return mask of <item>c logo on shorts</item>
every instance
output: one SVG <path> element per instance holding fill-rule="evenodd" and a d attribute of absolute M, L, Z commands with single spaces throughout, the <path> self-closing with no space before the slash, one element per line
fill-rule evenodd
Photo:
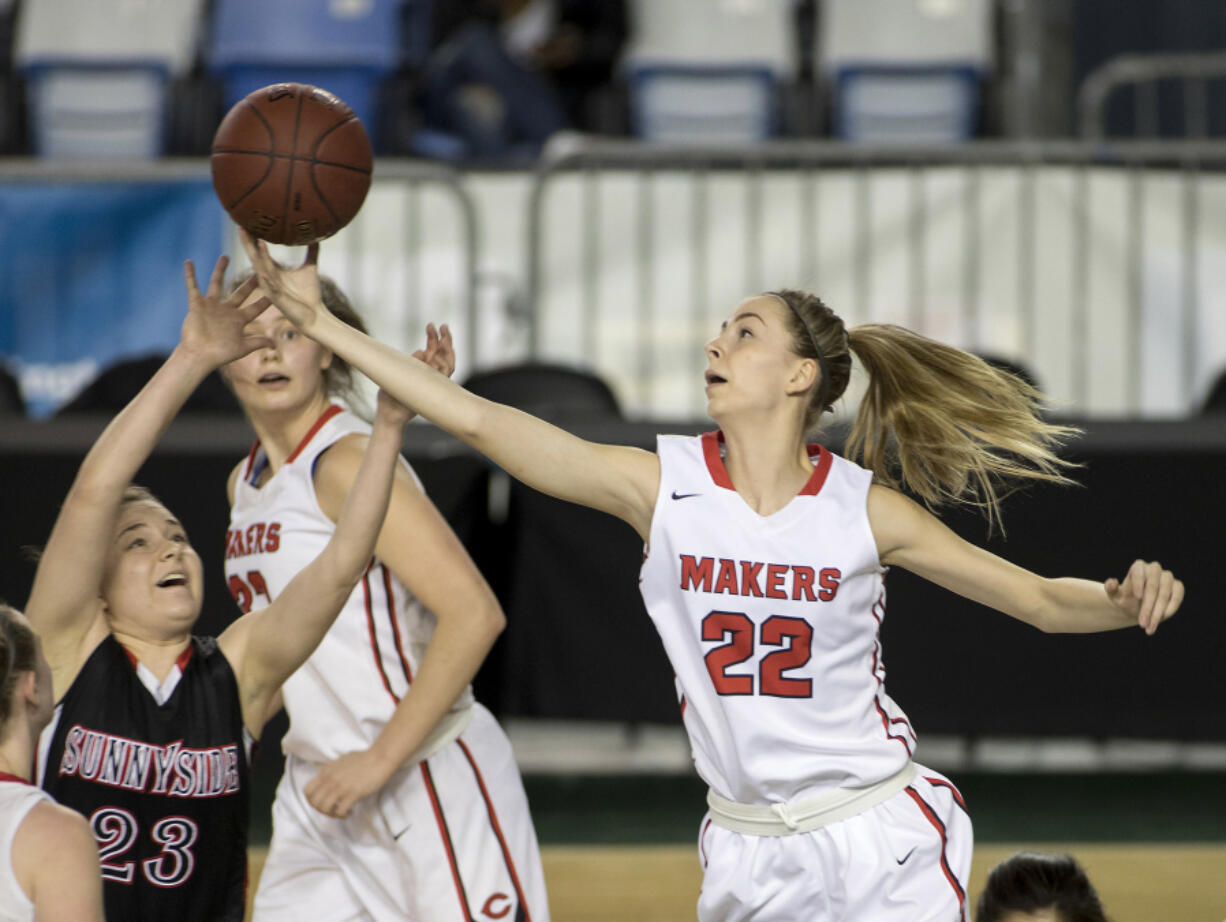
<path fill-rule="evenodd" d="M 482 906 L 482 914 L 491 919 L 499 919 L 505 917 L 510 911 L 513 905 L 506 893 L 496 892 L 489 897 Z M 499 908 L 495 908 L 494 903 L 498 900 L 506 901 L 504 905 Z"/>

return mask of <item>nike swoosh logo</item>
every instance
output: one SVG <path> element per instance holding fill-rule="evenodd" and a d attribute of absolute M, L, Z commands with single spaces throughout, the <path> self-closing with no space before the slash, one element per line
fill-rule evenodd
<path fill-rule="evenodd" d="M 904 864 L 911 856 L 914 852 L 918 846 L 911 849 L 902 859 L 896 859 L 897 864 L 900 866 Z"/>
<path fill-rule="evenodd" d="M 670 497 L 674 500 L 678 500 L 692 497 L 702 495 L 699 493 L 680 493 L 673 491 Z"/>

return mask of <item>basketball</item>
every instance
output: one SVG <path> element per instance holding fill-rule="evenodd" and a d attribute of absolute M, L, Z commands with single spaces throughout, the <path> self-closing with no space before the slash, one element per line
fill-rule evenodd
<path fill-rule="evenodd" d="M 275 244 L 305 245 L 335 234 L 356 216 L 369 190 L 372 171 L 372 149 L 367 133 L 352 109 L 334 94 L 309 84 L 281 83 L 256 90 L 234 105 L 219 125 L 212 143 L 211 168 L 214 187 L 221 203 L 233 220 L 254 236 Z"/>

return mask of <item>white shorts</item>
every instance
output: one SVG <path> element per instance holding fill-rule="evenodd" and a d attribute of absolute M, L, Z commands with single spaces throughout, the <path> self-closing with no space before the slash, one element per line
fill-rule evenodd
<path fill-rule="evenodd" d="M 907 788 L 861 814 L 806 833 L 784 836 L 752 836 L 726 830 L 704 818 L 699 834 L 699 858 L 705 871 L 698 906 L 700 922 L 861 922 L 970 922 L 967 886 L 973 847 L 971 824 L 961 798 L 951 783 L 938 773 L 917 764 L 915 778 Z"/>
<path fill-rule="evenodd" d="M 472 722 L 459 738 L 417 765 L 401 770 L 381 792 L 359 803 L 344 821 L 328 817 L 311 808 L 302 792 L 318 767 L 290 755 L 274 801 L 272 842 L 255 897 L 253 918 L 259 922 L 349 922 L 376 920 L 548 922 L 549 916 L 544 877 L 527 801 L 509 741 L 487 709 L 475 704 Z"/>

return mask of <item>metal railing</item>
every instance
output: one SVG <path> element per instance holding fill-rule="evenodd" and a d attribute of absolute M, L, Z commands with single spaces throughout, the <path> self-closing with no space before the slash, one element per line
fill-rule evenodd
<path fill-rule="evenodd" d="M 789 284 L 818 291 L 849 322 L 892 321 L 978 351 L 1021 360 L 1069 412 L 1108 415 L 1179 415 L 1191 408 L 1206 376 L 1226 354 L 1207 325 L 1202 303 L 1225 248 L 1226 143 L 983 143 L 939 148 L 855 148 L 823 142 L 779 142 L 749 147 L 708 149 L 580 139 L 542 161 L 529 202 L 527 282 L 531 352 L 587 362 L 611 380 L 633 412 L 648 416 L 701 413 L 702 344 L 741 296 Z M 694 400 L 677 404 L 661 392 L 682 376 Z"/>
<path fill-rule="evenodd" d="M 1081 137 L 1095 141 L 1106 136 L 1106 110 L 1112 95 L 1127 87 L 1133 87 L 1133 118 L 1138 138 L 1153 138 L 1159 135 L 1160 116 L 1159 85 L 1165 82 L 1177 82 L 1180 91 L 1184 136 L 1193 139 L 1206 139 L 1210 134 L 1209 81 L 1226 79 L 1226 52 L 1200 54 L 1127 54 L 1113 57 L 1086 76 L 1079 87 L 1077 102 Z"/>

